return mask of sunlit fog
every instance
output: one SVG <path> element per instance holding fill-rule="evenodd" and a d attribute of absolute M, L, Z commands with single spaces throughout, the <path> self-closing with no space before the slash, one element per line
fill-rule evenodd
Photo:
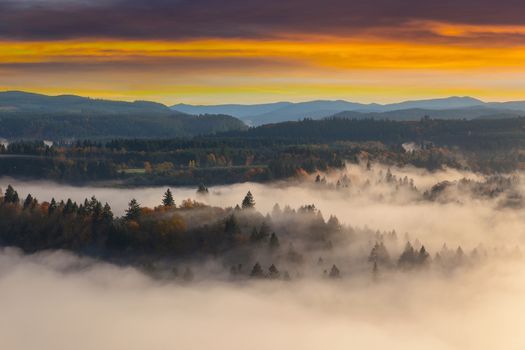
<path fill-rule="evenodd" d="M 247 221 L 267 222 L 280 239 L 280 253 L 261 251 L 249 254 L 241 249 L 223 255 L 169 259 L 150 266 L 106 262 L 63 251 L 43 251 L 27 255 L 14 248 L 4 248 L 0 254 L 0 298 L 3 302 L 0 317 L 0 334 L 5 347 L 11 349 L 145 349 L 179 348 L 184 349 L 291 349 L 405 348 L 410 349 L 523 349 L 525 340 L 517 336 L 525 319 L 525 270 L 520 247 L 524 241 L 521 174 L 502 175 L 497 178 L 457 170 L 427 171 L 409 167 L 391 168 L 377 164 L 349 164 L 344 170 L 308 175 L 292 180 L 266 184 L 249 183 L 210 187 L 208 194 L 198 194 L 195 188 L 171 188 L 177 206 L 188 199 L 233 211 L 241 224 Z M 165 187 L 127 189 L 67 186 L 49 182 L 27 182 L 4 178 L 0 182 L 3 188 L 11 184 L 23 199 L 29 193 L 40 200 L 74 200 L 80 202 L 92 196 L 111 205 L 116 215 L 124 215 L 129 201 L 134 197 L 143 206 L 160 206 Z M 340 226 L 337 241 L 314 245 L 300 234 L 308 235 L 315 220 Z M 256 212 L 246 213 L 233 208 L 241 203 L 248 190 L 253 194 Z M 261 264 L 261 273 L 276 278 L 254 279 L 243 276 L 240 260 L 247 275 L 256 261 Z M 204 224 L 198 213 L 180 213 L 189 227 Z M 416 255 L 414 262 L 403 264 L 408 245 Z M 264 272 L 274 263 L 279 272 Z M 191 279 L 181 274 L 191 268 Z M 292 248 L 299 258 L 290 258 Z M 423 246 L 424 262 L 419 262 Z"/>

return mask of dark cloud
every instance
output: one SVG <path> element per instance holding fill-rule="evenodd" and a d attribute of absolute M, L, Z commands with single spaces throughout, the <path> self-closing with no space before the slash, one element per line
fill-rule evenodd
<path fill-rule="evenodd" d="M 316 0 L 106 0 L 91 1 L 35 0 L 26 1 L 0 0 L 0 37 L 13 40 L 82 38 L 89 37 L 148 39 L 170 39 L 223 37 L 272 37 L 299 34 L 321 34 L 350 36 L 372 31 L 376 35 L 392 35 L 387 28 L 398 29 L 411 21 L 425 20 L 487 25 L 525 25 L 525 3 L 521 0 L 452 0 L 436 1 L 404 0 L 326 0 L 321 2 Z M 427 28 L 411 27 L 410 34 L 404 33 L 405 37 L 429 37 Z"/>
<path fill-rule="evenodd" d="M 80 72 L 124 72 L 155 73 L 162 72 L 182 74 L 191 74 L 209 72 L 226 72 L 231 71 L 236 72 L 241 69 L 254 71 L 262 69 L 283 70 L 289 72 L 293 69 L 304 67 L 305 63 L 287 60 L 256 57 L 230 57 L 226 58 L 216 57 L 211 58 L 191 57 L 171 57 L 167 58 L 155 57 L 137 57 L 133 56 L 129 58 L 109 59 L 101 61 L 95 61 L 89 57 L 80 57 L 75 61 L 61 57 L 49 62 L 36 62 L 8 63 L 0 62 L 0 73 L 6 71 L 18 73 L 32 73 L 45 72 L 49 73 Z"/>

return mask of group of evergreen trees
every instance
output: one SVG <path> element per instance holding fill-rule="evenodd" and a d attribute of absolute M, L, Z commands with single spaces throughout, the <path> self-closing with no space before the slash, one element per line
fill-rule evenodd
<path fill-rule="evenodd" d="M 69 249 L 84 253 L 102 255 L 114 251 L 129 251 L 168 254 L 186 252 L 195 252 L 206 246 L 210 252 L 238 244 L 240 229 L 233 211 L 223 219 L 227 210 L 221 209 L 218 213 L 213 209 L 195 201 L 185 200 L 177 207 L 171 190 L 167 189 L 161 201 L 162 205 L 152 209 L 141 206 L 137 199 L 131 199 L 123 217 L 115 217 L 108 203 L 103 204 L 94 197 L 79 204 L 71 200 L 57 202 L 54 198 L 47 202 L 40 202 L 29 193 L 25 199 L 21 201 L 18 192 L 9 184 L 4 193 L 0 193 L 0 244 L 17 246 L 29 252 L 45 249 Z M 205 208 L 216 216 L 214 227 L 196 227 L 185 236 L 186 223 L 182 215 L 198 208 Z M 249 192 L 243 200 L 243 210 L 254 209 L 255 202 L 252 194 Z M 268 244 L 272 247 L 279 246 L 278 237 L 273 233 Z M 216 227 L 222 227 L 220 236 L 216 234 Z"/>
<path fill-rule="evenodd" d="M 470 254 L 466 254 L 460 245 L 454 250 L 449 249 L 445 243 L 440 251 L 435 253 L 433 258 L 424 245 L 421 245 L 416 239 L 416 246 L 409 241 L 407 241 L 403 250 L 397 259 L 392 258 L 383 240 L 375 243 L 370 252 L 368 259 L 369 263 L 373 264 L 373 272 L 376 273 L 381 269 L 394 269 L 409 270 L 432 266 L 447 269 L 453 269 L 463 266 L 468 263 L 473 264 L 477 264 L 483 259 L 488 257 L 488 252 L 482 247 L 478 247 L 473 249 Z M 518 247 L 515 247 L 512 252 L 508 252 L 500 255 L 507 258 L 521 258 L 521 253 Z"/>
<path fill-rule="evenodd" d="M 171 190 L 167 189 L 156 208 L 143 208 L 135 198 L 131 200 L 123 217 L 115 217 L 109 205 L 92 197 L 79 204 L 71 200 L 40 202 L 29 193 L 23 200 L 10 184 L 0 198 L 0 245 L 21 247 L 26 252 L 54 249 L 65 249 L 110 260 L 121 259 L 133 262 L 136 257 L 147 257 L 151 260 L 162 259 L 182 259 L 199 256 L 224 257 L 230 264 L 230 273 L 237 278 L 289 279 L 301 275 L 301 271 L 314 265 L 312 257 L 322 252 L 327 262 L 319 258 L 317 265 L 326 277 L 336 279 L 348 274 L 346 263 L 339 258 L 335 260 L 332 255 L 336 248 L 358 243 L 357 235 L 368 237 L 375 234 L 366 230 L 362 232 L 341 224 L 333 215 L 326 222 L 314 205 L 306 205 L 296 210 L 286 207 L 282 210 L 277 204 L 269 215 L 264 216 L 255 210 L 255 199 L 250 190 L 242 200 L 242 205 L 235 208 L 215 208 L 190 200 L 182 200 L 178 206 Z M 410 270 L 434 264 L 446 268 L 461 266 L 466 261 L 476 261 L 487 254 L 480 248 L 467 256 L 460 247 L 454 253 L 445 247 L 432 259 L 425 247 L 418 242 L 414 245 L 408 242 L 397 259 L 392 256 L 387 246 L 396 242 L 397 235 L 393 232 L 383 234 L 375 233 L 376 241 L 367 258 L 375 275 L 378 271 L 394 269 Z M 183 280 L 192 280 L 193 270 L 187 270 L 183 275 Z M 251 270 L 241 268 L 252 264 Z"/>

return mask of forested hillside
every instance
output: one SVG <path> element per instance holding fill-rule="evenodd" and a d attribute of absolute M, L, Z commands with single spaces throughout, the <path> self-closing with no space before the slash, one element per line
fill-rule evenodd
<path fill-rule="evenodd" d="M 460 120 L 443 120 L 426 118 L 416 121 L 402 121 L 363 119 L 329 118 L 322 120 L 313 120 L 307 119 L 296 122 L 289 122 L 266 125 L 251 129 L 246 132 L 233 132 L 227 133 L 221 136 L 252 138 L 264 138 L 289 140 L 332 141 L 378 141 L 390 144 L 397 144 L 408 142 L 430 141 L 440 145 L 455 146 L 472 149 L 507 148 L 512 148 L 525 146 L 525 118 Z"/>
<path fill-rule="evenodd" d="M 344 225 L 332 214 L 327 220 L 314 205 L 308 204 L 295 209 L 276 203 L 271 213 L 264 215 L 256 210 L 256 200 L 250 191 L 235 208 L 214 207 L 189 199 L 176 203 L 171 190 L 167 190 L 155 208 L 143 207 L 137 199 L 131 200 L 124 216 L 115 217 L 110 206 L 92 197 L 80 203 L 69 200 L 40 202 L 30 194 L 21 199 L 13 186 L 8 186 L 4 193 L 0 193 L 0 246 L 16 246 L 29 253 L 52 249 L 63 249 L 90 256 L 133 265 L 158 278 L 191 280 L 195 277 L 188 262 L 215 258 L 223 268 L 213 272 L 217 276 L 228 274 L 235 280 L 250 278 L 285 279 L 301 278 L 306 274 L 335 278 L 361 273 L 373 274 L 378 279 L 379 273 L 419 271 L 431 267 L 449 273 L 459 268 L 481 263 L 490 258 L 519 258 L 519 250 L 501 253 L 479 246 L 470 251 L 465 251 L 459 246 L 451 251 L 446 244 L 434 254 L 418 239 L 409 242 L 407 235 L 399 237 L 395 230 L 383 231 Z M 398 179 L 388 172 L 385 179 L 387 186 L 397 193 L 405 191 L 417 192 L 410 179 Z M 343 194 L 351 191 L 348 179 L 335 189 Z M 177 267 L 182 264 L 187 267 L 182 271 Z M 316 186 L 326 186 L 325 182 L 318 182 Z"/>
<path fill-rule="evenodd" d="M 239 120 L 233 117 L 225 115 L 206 115 L 194 116 L 172 111 L 167 107 L 161 104 L 143 101 L 131 102 L 97 100 L 76 96 L 56 96 L 56 97 L 18 92 L 5 92 L 0 94 L 0 137 L 8 139 L 46 139 L 50 140 L 79 139 L 91 138 L 96 139 L 120 137 L 143 138 L 152 138 L 187 137 L 204 134 L 244 129 L 245 125 Z"/>

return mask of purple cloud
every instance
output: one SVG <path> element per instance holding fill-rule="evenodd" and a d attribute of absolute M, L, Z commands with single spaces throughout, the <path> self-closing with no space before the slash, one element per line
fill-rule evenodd
<path fill-rule="evenodd" d="M 401 30 L 404 24 L 414 21 L 439 21 L 486 25 L 525 25 L 525 2 L 518 0 L 448 0 L 429 2 L 417 0 L 327 0 L 323 1 L 305 0 L 111 0 L 88 1 L 40 0 L 22 1 L 0 0 L 0 38 L 16 40 L 50 40 L 72 38 L 101 37 L 105 38 L 160 39 L 252 37 L 261 38 L 270 38 L 287 34 L 313 35 L 317 34 L 336 35 L 348 37 L 371 31 L 379 34 L 383 28 L 393 28 L 392 32 L 384 30 L 383 36 L 397 35 L 412 38 L 436 36 L 425 28 L 412 28 L 405 32 Z"/>

